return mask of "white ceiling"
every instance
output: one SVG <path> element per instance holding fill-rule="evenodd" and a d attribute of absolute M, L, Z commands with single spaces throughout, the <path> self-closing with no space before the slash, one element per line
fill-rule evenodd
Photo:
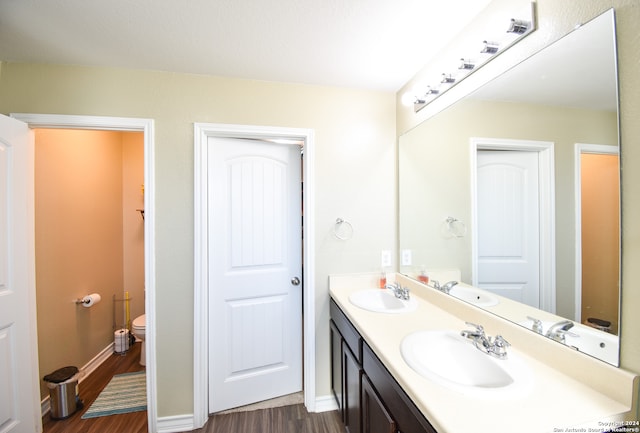
<path fill-rule="evenodd" d="M 436 53 L 492 0 L 186 0 L 0 0 L 0 60 L 11 62 L 48 63 L 118 67 L 238 77 L 250 79 L 397 91 Z"/>

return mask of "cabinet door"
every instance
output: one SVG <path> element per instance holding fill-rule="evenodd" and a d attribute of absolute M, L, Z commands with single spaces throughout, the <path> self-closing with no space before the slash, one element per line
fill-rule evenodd
<path fill-rule="evenodd" d="M 362 433 L 396 433 L 396 424 L 377 395 L 366 374 L 363 374 L 361 383 L 362 395 Z"/>
<path fill-rule="evenodd" d="M 342 347 L 343 353 L 342 364 L 343 362 L 343 390 L 344 414 L 343 419 L 346 429 L 350 433 L 361 433 L 361 415 L 360 411 L 361 405 L 361 382 L 362 370 L 356 358 L 347 345 L 344 340 Z"/>
<path fill-rule="evenodd" d="M 331 361 L 331 388 L 339 408 L 343 421 L 344 419 L 343 385 L 342 345 L 344 341 L 333 320 L 330 321 Z"/>

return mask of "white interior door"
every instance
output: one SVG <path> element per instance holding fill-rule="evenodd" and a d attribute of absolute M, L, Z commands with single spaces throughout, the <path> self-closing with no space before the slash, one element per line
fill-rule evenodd
<path fill-rule="evenodd" d="M 34 267 L 33 154 L 34 136 L 25 123 L 0 115 L 0 399 L 0 433 L 42 432 L 40 416 L 37 358 Z"/>
<path fill-rule="evenodd" d="M 489 150 L 479 150 L 477 154 L 477 210 L 478 264 L 478 286 L 503 296 L 540 308 L 540 224 L 538 152 Z"/>
<path fill-rule="evenodd" d="M 254 140 L 208 137 L 208 178 L 209 320 L 209 413 L 215 412 L 295 392 L 302 391 L 302 246 L 301 163 L 299 147 Z"/>

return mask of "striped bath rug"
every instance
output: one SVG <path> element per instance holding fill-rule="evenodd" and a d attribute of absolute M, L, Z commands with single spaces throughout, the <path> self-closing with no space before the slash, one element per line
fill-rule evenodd
<path fill-rule="evenodd" d="M 88 410 L 80 418 L 86 419 L 116 414 L 120 414 L 147 410 L 146 381 L 145 371 L 115 375 L 99 395 Z"/>

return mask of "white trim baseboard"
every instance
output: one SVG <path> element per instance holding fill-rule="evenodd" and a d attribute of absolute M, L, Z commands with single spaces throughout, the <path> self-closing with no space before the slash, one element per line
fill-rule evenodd
<path fill-rule="evenodd" d="M 158 433 L 173 433 L 191 431 L 197 429 L 194 425 L 194 418 L 193 414 L 186 414 L 180 415 L 170 416 L 158 418 L 157 423 L 157 428 L 155 431 Z"/>
<path fill-rule="evenodd" d="M 195 430 L 197 428 L 194 422 L 195 418 L 193 414 L 184 414 L 182 415 L 178 415 L 158 418 L 157 427 L 157 433 L 175 433 Z M 315 410 L 313 411 L 306 409 L 310 412 L 324 412 L 338 410 L 338 406 L 335 399 L 331 394 L 326 396 L 321 396 L 316 398 L 314 404 Z M 208 417 L 207 415 L 204 423 L 206 424 Z"/>
<path fill-rule="evenodd" d="M 79 383 L 86 379 L 86 377 L 92 373 L 105 361 L 113 354 L 114 348 L 114 342 L 112 342 L 100 352 L 84 366 L 80 370 L 81 375 L 79 379 Z"/>
<path fill-rule="evenodd" d="M 315 410 L 312 412 L 324 412 L 331 411 L 339 409 L 337 402 L 333 395 L 328 395 L 326 396 L 320 396 L 316 398 L 315 403 Z M 312 410 L 307 410 L 310 412 Z"/>

